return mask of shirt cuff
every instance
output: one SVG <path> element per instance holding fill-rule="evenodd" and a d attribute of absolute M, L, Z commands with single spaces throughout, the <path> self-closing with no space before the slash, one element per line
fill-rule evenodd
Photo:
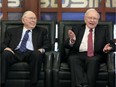
<path fill-rule="evenodd" d="M 42 48 L 37 50 L 41 52 L 41 53 L 45 53 L 45 49 Z"/>
<path fill-rule="evenodd" d="M 69 42 L 69 46 L 70 44 L 71 48 L 74 44 L 71 40 L 70 38 Z"/>

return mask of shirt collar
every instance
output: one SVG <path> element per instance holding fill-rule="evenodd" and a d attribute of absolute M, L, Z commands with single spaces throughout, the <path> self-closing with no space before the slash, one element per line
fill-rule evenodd
<path fill-rule="evenodd" d="M 24 27 L 23 26 L 23 31 L 26 32 L 28 30 L 30 29 L 28 29 Z M 31 32 L 32 32 L 31 28 L 30 31 Z"/>
<path fill-rule="evenodd" d="M 89 31 L 89 29 L 86 24 L 86 30 Z M 93 33 L 95 30 L 95 28 L 93 28 Z"/>

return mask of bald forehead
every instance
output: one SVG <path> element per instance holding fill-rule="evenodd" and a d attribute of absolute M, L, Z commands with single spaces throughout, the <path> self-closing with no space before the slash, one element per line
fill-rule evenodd
<path fill-rule="evenodd" d="M 36 17 L 36 15 L 31 11 L 26 11 L 23 15 L 24 18 L 25 16 L 28 17 Z"/>

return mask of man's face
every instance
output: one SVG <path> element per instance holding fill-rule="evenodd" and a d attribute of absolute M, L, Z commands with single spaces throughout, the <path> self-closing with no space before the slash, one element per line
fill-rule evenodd
<path fill-rule="evenodd" d="M 37 18 L 35 14 L 30 12 L 28 13 L 22 18 L 22 23 L 23 21 L 24 25 L 27 29 L 31 29 L 35 28 L 37 22 Z"/>
<path fill-rule="evenodd" d="M 84 19 L 86 24 L 88 27 L 88 28 L 92 29 L 96 27 L 98 23 L 99 19 L 99 17 L 98 13 L 95 12 L 95 11 L 92 11 L 88 12 Z"/>

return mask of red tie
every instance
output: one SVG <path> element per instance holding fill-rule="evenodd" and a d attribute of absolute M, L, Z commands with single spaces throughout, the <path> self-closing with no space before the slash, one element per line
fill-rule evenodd
<path fill-rule="evenodd" d="M 94 56 L 93 44 L 92 33 L 93 30 L 91 29 L 89 30 L 88 39 L 88 47 L 87 52 L 87 56 L 91 57 Z"/>

